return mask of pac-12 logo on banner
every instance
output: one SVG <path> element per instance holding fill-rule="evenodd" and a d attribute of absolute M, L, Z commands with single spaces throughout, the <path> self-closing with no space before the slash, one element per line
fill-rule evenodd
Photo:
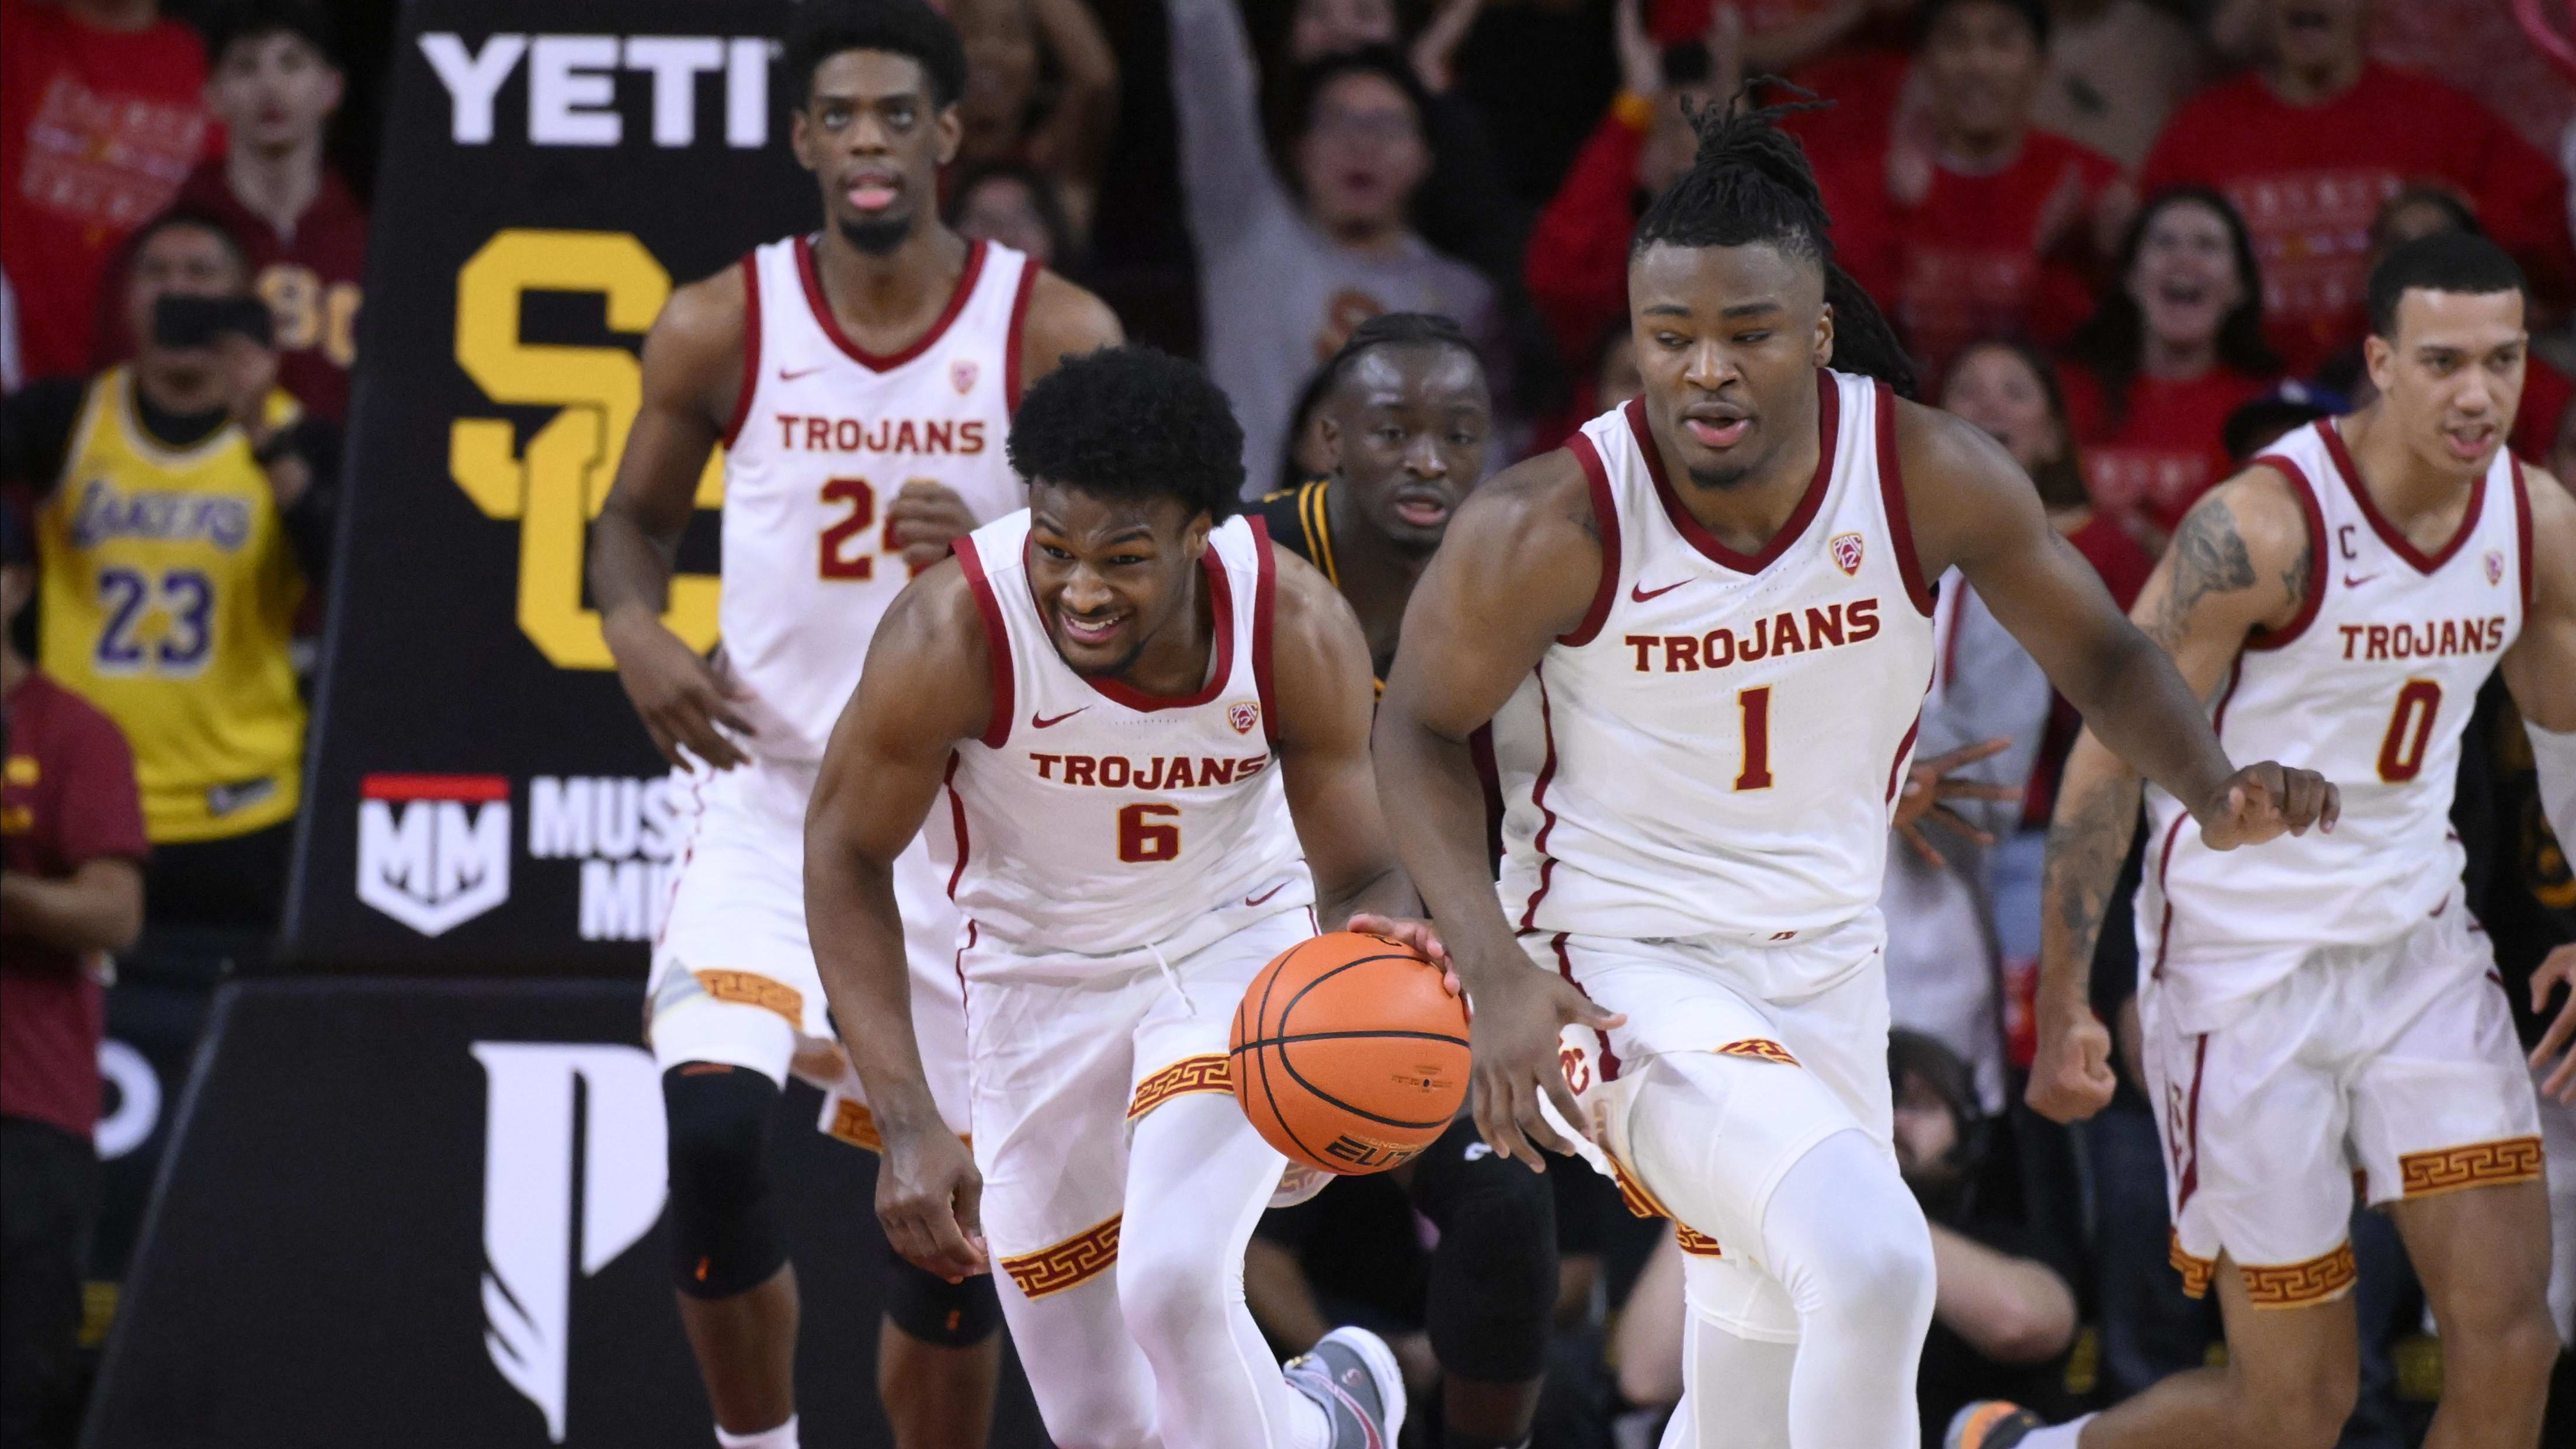
<path fill-rule="evenodd" d="M 361 791 L 356 892 L 361 901 L 424 935 L 434 937 L 503 903 L 508 898 L 511 817 L 509 781 L 502 775 L 365 775 Z"/>

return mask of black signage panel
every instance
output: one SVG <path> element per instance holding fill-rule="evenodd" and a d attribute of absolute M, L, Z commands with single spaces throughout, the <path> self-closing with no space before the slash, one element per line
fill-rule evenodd
<path fill-rule="evenodd" d="M 787 1 L 410 0 L 403 10 L 377 195 L 341 543 L 287 943 L 290 958 L 335 968 L 635 974 L 666 898 L 674 835 L 660 764 L 620 691 L 581 577 L 587 526 L 603 499 L 639 399 L 638 346 L 674 286 L 719 271 L 757 244 L 816 223 L 815 185 L 787 151 L 788 100 L 773 56 Z M 700 648 L 714 643 L 720 466 L 708 469 L 667 621 Z"/>
<path fill-rule="evenodd" d="M 636 993 L 609 981 L 398 981 L 270 978 L 221 989 L 102 1367 L 85 1449 L 166 1449 L 167 1445 L 368 1446 L 372 1449 L 706 1448 L 711 1419 L 674 1307 L 663 1215 L 666 1168 L 658 1077 L 638 1038 Z M 781 1107 L 771 1137 L 778 1207 L 800 1279 L 803 1319 L 798 1379 L 804 1443 L 876 1449 L 888 1443 L 873 1391 L 886 1250 L 871 1210 L 875 1157 L 813 1131 L 818 1095 L 800 1085 Z M 1046 1443 L 1016 1368 L 1007 1377 L 993 1443 L 1029 1447 Z"/>

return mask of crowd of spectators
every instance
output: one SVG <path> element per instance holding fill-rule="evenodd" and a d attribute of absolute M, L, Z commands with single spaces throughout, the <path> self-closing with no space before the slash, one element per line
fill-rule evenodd
<path fill-rule="evenodd" d="M 1496 404 L 1486 468 L 1507 466 L 1638 391 L 1624 292 L 1635 218 L 1690 162 L 1690 113 L 1740 95 L 1789 107 L 1833 213 L 1838 260 L 1878 298 L 1916 360 L 1922 397 L 1979 424 L 2024 467 L 2060 528 L 2125 604 L 2191 503 L 2282 430 L 2363 402 L 2361 278 L 2387 246 L 2442 228 L 2483 231 L 2518 257 L 2537 290 L 2531 371 L 2512 445 L 2533 461 L 2576 472 L 2576 279 L 2566 167 L 2576 166 L 2576 92 L 2491 0 L 944 0 L 969 55 L 962 151 L 943 202 L 959 229 L 1024 249 L 1102 293 L 1139 337 L 1201 359 L 1235 402 L 1255 494 L 1325 471 L 1314 377 L 1360 321 L 1393 310 L 1453 317 L 1481 356 Z M 136 928 L 273 927 L 302 774 L 305 649 L 315 630 L 364 283 L 365 205 L 334 160 L 375 127 L 390 58 L 347 48 L 388 34 L 357 0 L 0 0 L 0 474 L 10 513 L 5 1024 L 10 1443 L 25 1422 L 22 1316 L 59 1338 L 65 1263 L 28 1249 L 88 1191 L 62 1157 L 96 1111 L 97 982 Z M 2163 1165 L 2134 1072 L 2114 1109 L 2071 1133 L 2017 1107 L 2037 943 L 2039 844 L 2073 716 L 1965 587 L 1946 587 L 1922 752 L 1984 783 L 1909 820 L 1888 867 L 1901 1153 L 1940 1243 L 1939 1325 L 1925 1360 L 1926 1424 L 1971 1393 L 2060 1406 L 2117 1397 L 2210 1353 L 2214 1324 L 2165 1267 Z M 1561 1189 L 1561 1330 L 1541 1445 L 1645 1444 L 1677 1389 L 1678 1280 L 1669 1235 L 1577 1181 Z M 1344 1309 L 1405 1333 L 1435 1236 L 1397 1189 L 1355 1182 L 1264 1228 L 1252 1272 L 1263 1323 L 1286 1347 Z M 2129 1021 L 2118 923 L 2097 972 L 2104 1016 Z M 2392 1248 L 2369 1268 L 2402 1304 L 2404 1261 Z"/>

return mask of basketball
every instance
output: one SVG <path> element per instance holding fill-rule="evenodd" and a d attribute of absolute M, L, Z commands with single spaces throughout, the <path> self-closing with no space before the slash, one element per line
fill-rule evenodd
<path fill-rule="evenodd" d="M 1444 990 L 1441 971 L 1413 948 L 1385 937 L 1338 931 L 1304 941 L 1275 957 L 1252 979 L 1232 1021 L 1229 1050 L 1230 1079 L 1241 1107 L 1267 1142 L 1294 1161 L 1335 1174 L 1378 1173 L 1403 1163 L 1439 1137 L 1465 1102 L 1470 1056 L 1465 1002 Z"/>

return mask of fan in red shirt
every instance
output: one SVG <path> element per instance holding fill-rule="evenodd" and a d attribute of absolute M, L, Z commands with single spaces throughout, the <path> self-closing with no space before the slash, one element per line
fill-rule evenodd
<path fill-rule="evenodd" d="M 2262 336 L 2262 287 L 2247 227 L 2223 195 L 2204 187 L 2178 187 L 2156 195 L 2133 223 L 2122 246 L 2117 281 L 2069 343 L 2064 384 L 2086 483 L 2094 503 L 2152 554 L 2158 554 L 2193 502 L 2234 470 L 2222 439 L 2223 423 L 2236 408 L 2265 391 L 2279 373 L 2278 361 Z"/>
<path fill-rule="evenodd" d="M 1924 38 L 1914 65 L 1929 98 L 1917 122 L 1906 112 L 1873 144 L 1861 143 L 1848 125 L 1830 120 L 1804 135 L 1836 226 L 1837 256 L 1885 304 L 1930 378 L 1963 348 L 1984 337 L 2017 336 L 2048 344 L 2061 340 L 2091 308 L 2091 264 L 2099 243 L 2125 216 L 2130 197 L 2115 162 L 2085 147 L 2033 129 L 2031 120 L 2045 66 L 2048 11 L 2038 0 L 1929 0 L 1923 10 Z"/>
<path fill-rule="evenodd" d="M 83 372 L 91 356 L 92 301 L 109 256 L 127 234 L 170 203 L 186 175 L 207 148 L 210 123 L 202 99 L 207 67 L 197 34 L 178 22 L 159 18 L 154 0 L 0 0 L 0 260 L 18 315 L 18 377 Z"/>
<path fill-rule="evenodd" d="M 143 919 L 141 861 L 148 851 L 131 756 L 123 736 L 104 715 L 30 666 L 6 630 L 36 591 L 32 539 L 16 509 L 0 504 L 0 738 L 5 738 L 5 775 L 0 775 L 0 1077 L 0 1218 L 8 1250 L 0 1275 L 0 1443 L 38 1442 L 78 1403 L 77 1340 L 82 1318 L 82 1249 L 98 1209 L 98 1164 L 91 1138 L 102 1100 L 98 1058 L 105 1014 L 99 968 L 105 953 L 131 945 Z"/>
<path fill-rule="evenodd" d="M 2182 108 L 2149 158 L 2140 180 L 2149 191 L 2182 181 L 2214 185 L 2228 194 L 2252 227 L 2266 286 L 2267 335 L 2293 372 L 2304 376 L 2362 333 L 2369 225 L 2378 208 L 2412 181 L 2442 181 L 2467 196 L 2492 237 L 2516 257 L 2542 295 L 2563 298 L 2576 265 L 2570 254 L 2564 181 L 2550 161 L 2470 96 L 2429 79 L 2367 61 L 2364 48 L 2365 0 L 2279 0 L 2270 13 L 2273 58 L 2255 72 L 2206 92 Z"/>
<path fill-rule="evenodd" d="M 340 422 L 346 415 L 366 248 L 367 215 L 323 153 L 326 128 L 343 99 L 344 79 L 327 19 L 303 0 L 241 0 L 211 17 L 206 35 L 214 69 L 206 94 L 227 132 L 226 154 L 198 165 L 178 195 L 176 205 L 220 218 L 248 247 L 257 291 L 273 312 L 281 384 L 314 416 Z M 100 368 L 130 356 L 134 345 L 125 316 L 123 272 L 130 259 L 123 251 L 97 299 L 95 364 Z"/>

